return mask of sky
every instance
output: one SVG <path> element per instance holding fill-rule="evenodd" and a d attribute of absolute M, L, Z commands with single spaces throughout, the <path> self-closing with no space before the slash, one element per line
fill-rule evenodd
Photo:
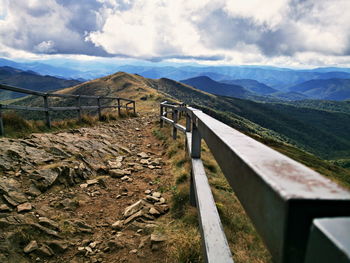
<path fill-rule="evenodd" d="M 350 67 L 350 0 L 44 0 L 0 0 L 0 58 L 39 60 L 46 59 L 107 60 L 121 60 L 136 59 L 142 61 L 165 62 L 189 62 L 214 65 L 267 65 L 297 67 L 324 66 L 339 66 Z"/>

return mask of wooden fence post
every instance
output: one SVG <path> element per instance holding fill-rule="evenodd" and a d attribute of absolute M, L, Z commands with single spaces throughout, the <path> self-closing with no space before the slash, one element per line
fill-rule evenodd
<path fill-rule="evenodd" d="M 120 103 L 120 99 L 118 97 L 117 101 L 118 107 L 118 114 L 119 118 L 121 114 L 120 105 L 121 107 Z"/>
<path fill-rule="evenodd" d="M 77 99 L 77 103 L 78 111 L 77 109 L 78 117 L 78 121 L 80 122 L 82 121 L 81 110 L 81 99 L 80 95 L 78 95 Z"/>
<path fill-rule="evenodd" d="M 186 112 L 185 115 L 186 113 L 186 132 L 191 132 L 191 119 L 190 115 Z"/>
<path fill-rule="evenodd" d="M 133 114 L 136 115 L 136 104 L 134 100 L 133 103 Z"/>
<path fill-rule="evenodd" d="M 163 128 L 164 122 L 162 119 L 164 109 L 163 105 L 160 105 L 160 128 Z"/>
<path fill-rule="evenodd" d="M 43 96 L 44 100 L 44 104 L 45 112 L 46 123 L 47 127 L 51 128 L 51 122 L 49 108 L 48 96 L 46 95 Z"/>
<path fill-rule="evenodd" d="M 2 106 L 0 103 L 0 136 L 4 136 L 4 129 L 2 115 Z"/>
<path fill-rule="evenodd" d="M 173 125 L 173 139 L 176 140 L 177 138 L 177 128 L 175 126 L 176 122 L 177 124 L 178 118 L 178 110 L 174 109 L 173 110 L 172 117 L 174 122 Z"/>
<path fill-rule="evenodd" d="M 201 156 L 201 136 L 198 130 L 197 126 L 193 120 L 192 125 L 192 134 L 191 157 L 194 158 L 200 158 Z"/>
<path fill-rule="evenodd" d="M 101 103 L 100 99 L 102 98 L 98 97 L 97 99 L 98 109 L 98 114 L 100 122 L 102 119 L 101 107 Z"/>

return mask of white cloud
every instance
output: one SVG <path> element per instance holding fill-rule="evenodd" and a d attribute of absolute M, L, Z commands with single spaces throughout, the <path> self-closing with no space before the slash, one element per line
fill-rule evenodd
<path fill-rule="evenodd" d="M 55 53 L 56 51 L 55 47 L 55 43 L 51 40 L 47 40 L 49 41 L 44 41 L 34 47 L 35 48 L 33 49 L 39 53 Z"/>
<path fill-rule="evenodd" d="M 350 10 L 350 0 L 244 0 L 178 0 L 174 1 L 162 0 L 93 0 L 89 1 L 67 0 L 48 0 L 44 1 L 34 0 L 0 0 L 0 43 L 11 55 L 18 54 L 14 50 L 35 54 L 70 54 L 100 56 L 119 56 L 158 60 L 167 59 L 200 59 L 217 60 L 217 63 L 235 63 L 239 64 L 274 63 L 296 64 L 313 63 L 346 63 L 350 54 L 350 18 L 344 10 Z"/>

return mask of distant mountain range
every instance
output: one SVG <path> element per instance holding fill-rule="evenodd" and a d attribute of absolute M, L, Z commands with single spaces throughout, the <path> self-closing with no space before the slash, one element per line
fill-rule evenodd
<path fill-rule="evenodd" d="M 303 94 L 313 99 L 332 100 L 346 100 L 350 99 L 350 79 L 341 79 L 331 78 L 333 79 L 317 80 L 310 80 L 294 86 L 289 88 L 290 91 L 298 92 Z"/>
<path fill-rule="evenodd" d="M 180 64 L 170 63 L 164 65 L 158 64 L 120 65 L 111 62 L 107 63 L 92 61 L 88 61 L 73 63 L 53 63 L 49 61 L 39 62 L 16 62 L 5 59 L 0 59 L 0 66 L 8 66 L 24 70 L 31 70 L 43 75 L 50 75 L 70 79 L 82 79 L 89 80 L 107 75 L 117 71 L 121 71 L 134 74 L 135 73 L 145 77 L 154 79 L 165 78 L 173 79 L 177 81 L 201 76 L 207 76 L 216 81 L 247 80 L 254 80 L 280 91 L 289 91 L 289 88 L 307 81 L 311 80 L 330 79 L 334 78 L 341 79 L 350 79 L 350 69 L 333 67 L 328 68 L 302 69 L 293 69 L 265 66 L 200 66 L 196 65 L 186 66 Z M 225 83 L 228 84 L 233 84 L 237 85 L 237 83 Z M 247 91 L 251 89 L 246 87 Z"/>
<path fill-rule="evenodd" d="M 76 80 L 68 80 L 60 78 L 49 76 L 43 76 L 36 73 L 32 71 L 25 71 L 5 66 L 7 67 L 0 67 L 0 83 L 9 85 L 43 92 L 48 91 L 60 89 L 76 85 L 82 82 Z M 26 95 L 7 91 L 0 90 L 0 99 L 11 99 L 21 97 Z"/>
<path fill-rule="evenodd" d="M 247 98 L 250 93 L 249 91 L 242 87 L 234 84 L 229 84 L 217 82 L 206 76 L 202 76 L 198 77 L 192 78 L 185 80 L 181 80 L 181 82 L 194 87 L 200 90 L 217 95 L 233 97 L 242 98 Z"/>
<path fill-rule="evenodd" d="M 350 99 L 350 79 L 329 79 L 313 80 L 307 81 L 289 88 L 289 91 L 279 91 L 255 80 L 244 79 L 232 80 L 224 80 L 219 82 L 215 81 L 207 76 L 202 76 L 183 80 L 181 82 L 192 86 L 203 91 L 218 95 L 239 98 L 251 99 L 259 101 L 263 101 L 278 102 L 278 100 L 283 100 L 292 101 L 310 99 L 335 100 L 341 101 Z"/>

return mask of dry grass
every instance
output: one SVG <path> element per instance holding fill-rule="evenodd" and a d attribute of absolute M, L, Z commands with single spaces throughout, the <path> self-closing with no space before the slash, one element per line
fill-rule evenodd
<path fill-rule="evenodd" d="M 184 136 L 180 135 L 176 141 L 172 140 L 169 126 L 162 129 L 156 129 L 152 132 L 158 139 L 163 140 L 169 164 L 172 168 L 172 173 L 174 177 L 172 189 L 171 215 L 174 221 L 165 231 L 172 241 L 169 247 L 170 258 L 175 258 L 174 262 L 202 262 L 202 257 L 201 242 L 198 223 L 197 210 L 189 204 L 189 195 L 190 163 L 188 158 L 185 154 Z M 235 262 L 242 263 L 262 263 L 271 262 L 270 256 L 243 209 L 206 145 L 204 144 L 202 148 L 202 158 L 214 197 Z"/>
<path fill-rule="evenodd" d="M 43 120 L 27 120 L 25 119 L 14 111 L 6 111 L 3 115 L 3 120 L 5 132 L 5 137 L 19 138 L 27 136 L 32 133 L 43 132 L 53 132 L 61 130 L 68 129 L 90 126 L 96 125 L 99 121 L 98 116 L 95 115 L 83 114 L 80 122 L 76 119 L 68 119 L 51 121 L 51 129 L 48 128 Z M 132 114 L 127 114 L 123 111 L 120 117 L 117 112 L 113 111 L 107 111 L 102 113 L 101 121 L 106 122 L 117 120 L 119 118 L 124 118 L 129 117 L 134 115 Z"/>

